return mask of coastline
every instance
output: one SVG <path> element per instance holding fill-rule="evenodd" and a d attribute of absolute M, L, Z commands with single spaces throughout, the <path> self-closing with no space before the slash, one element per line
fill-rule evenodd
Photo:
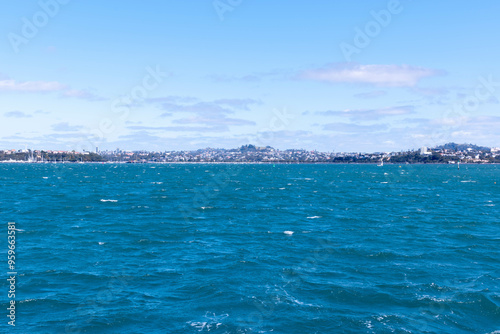
<path fill-rule="evenodd" d="M 162 162 L 118 162 L 114 161 L 100 162 L 36 162 L 8 160 L 6 161 L 0 161 L 0 163 L 11 164 L 28 164 L 41 165 L 68 164 L 72 165 L 93 164 L 141 165 L 156 164 L 162 165 L 169 164 L 237 164 L 266 165 L 275 164 L 284 165 L 319 165 L 317 164 L 326 165 L 378 165 L 378 162 L 302 162 L 228 162 L 223 162 L 200 161 L 198 162 L 192 161 L 180 162 L 182 161 Z M 409 165 L 446 165 L 459 166 L 455 163 L 433 162 L 426 162 L 408 163 L 404 162 L 400 163 L 395 163 L 385 162 L 384 165 L 398 166 Z M 496 165 L 500 164 L 496 162 L 461 162 L 460 165 Z"/>

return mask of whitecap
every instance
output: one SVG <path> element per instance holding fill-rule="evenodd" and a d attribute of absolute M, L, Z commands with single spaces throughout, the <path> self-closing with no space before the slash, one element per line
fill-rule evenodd
<path fill-rule="evenodd" d="M 108 199 L 100 199 L 101 202 L 118 202 L 118 200 Z"/>
<path fill-rule="evenodd" d="M 42 298 L 38 299 L 35 298 L 31 299 L 20 300 L 19 303 L 25 303 L 29 302 L 27 303 L 34 301 L 44 300 L 46 298 Z"/>
<path fill-rule="evenodd" d="M 284 231 L 283 233 L 287 235 L 293 235 L 294 232 L 292 231 Z"/>
<path fill-rule="evenodd" d="M 193 327 L 194 327 L 200 331 L 204 330 L 207 325 L 207 322 L 187 322 Z"/>
<path fill-rule="evenodd" d="M 98 242 L 99 245 L 104 245 L 106 243 L 104 242 Z"/>
<path fill-rule="evenodd" d="M 299 300 L 288 293 L 285 289 L 281 288 L 282 291 L 284 292 L 285 296 L 284 296 L 286 300 L 301 306 L 318 307 L 320 306 L 318 305 L 307 303 L 305 303 Z"/>
<path fill-rule="evenodd" d="M 209 320 L 207 321 L 188 321 L 187 323 L 198 330 L 199 332 L 204 331 L 206 330 L 207 332 L 218 329 L 223 323 L 223 320 L 230 316 L 227 314 L 216 315 L 214 312 L 211 316 L 207 310 L 203 320 Z"/>
<path fill-rule="evenodd" d="M 435 297 L 428 295 L 424 295 L 420 297 L 418 297 L 418 300 L 422 301 L 423 300 L 430 300 L 437 303 L 442 302 L 447 302 L 451 300 L 449 299 Z"/>

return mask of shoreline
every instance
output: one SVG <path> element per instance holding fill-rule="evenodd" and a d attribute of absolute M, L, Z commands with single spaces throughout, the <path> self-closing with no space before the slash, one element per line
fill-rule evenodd
<path fill-rule="evenodd" d="M 205 161 L 195 162 L 191 161 L 181 162 L 147 162 L 141 163 L 119 162 L 111 161 L 113 162 L 45 162 L 39 162 L 17 161 L 0 161 L 0 164 L 4 163 L 7 164 L 27 164 L 42 165 L 69 164 L 73 165 L 92 164 L 105 164 L 128 165 L 147 165 L 152 164 L 156 165 L 173 164 L 243 164 L 266 165 L 275 164 L 284 165 L 298 165 L 302 164 L 309 165 L 315 165 L 319 164 L 326 165 L 378 165 L 378 162 L 215 162 Z M 404 162 L 400 163 L 395 163 L 385 162 L 384 165 L 397 165 L 401 166 L 406 165 L 449 165 L 458 166 L 458 163 L 443 163 L 439 162 L 433 163 L 408 163 Z M 460 162 L 460 165 L 496 165 L 500 164 L 496 162 Z"/>

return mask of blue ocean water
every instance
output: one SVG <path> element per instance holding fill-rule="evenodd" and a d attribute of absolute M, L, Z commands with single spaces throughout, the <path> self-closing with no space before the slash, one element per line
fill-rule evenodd
<path fill-rule="evenodd" d="M 451 165 L 373 165 L 143 164 L 0 164 L 0 209 L 4 236 L 0 243 L 7 274 L 7 221 L 16 221 L 17 280 L 16 295 L 16 328 L 7 325 L 7 282 L 2 283 L 2 330 L 21 333 L 415 333 L 500 333 L 500 170 L 498 165 L 462 165 L 460 169 Z"/>

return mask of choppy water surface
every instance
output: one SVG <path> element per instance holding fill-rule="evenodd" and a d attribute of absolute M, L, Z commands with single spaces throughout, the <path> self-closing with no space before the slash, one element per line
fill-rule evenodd
<path fill-rule="evenodd" d="M 459 171 L 456 166 L 440 165 L 236 165 L 194 164 L 187 165 L 3 164 L 0 168 L 0 207 L 4 227 L 1 252 L 7 257 L 7 221 L 16 221 L 18 254 L 17 315 L 15 332 L 24 333 L 407 333 L 491 333 L 500 330 L 500 171 L 497 165 L 462 165 Z M 3 307 L 7 307 L 7 285 L 3 283 Z M 5 311 L 2 328 L 9 330 Z"/>

